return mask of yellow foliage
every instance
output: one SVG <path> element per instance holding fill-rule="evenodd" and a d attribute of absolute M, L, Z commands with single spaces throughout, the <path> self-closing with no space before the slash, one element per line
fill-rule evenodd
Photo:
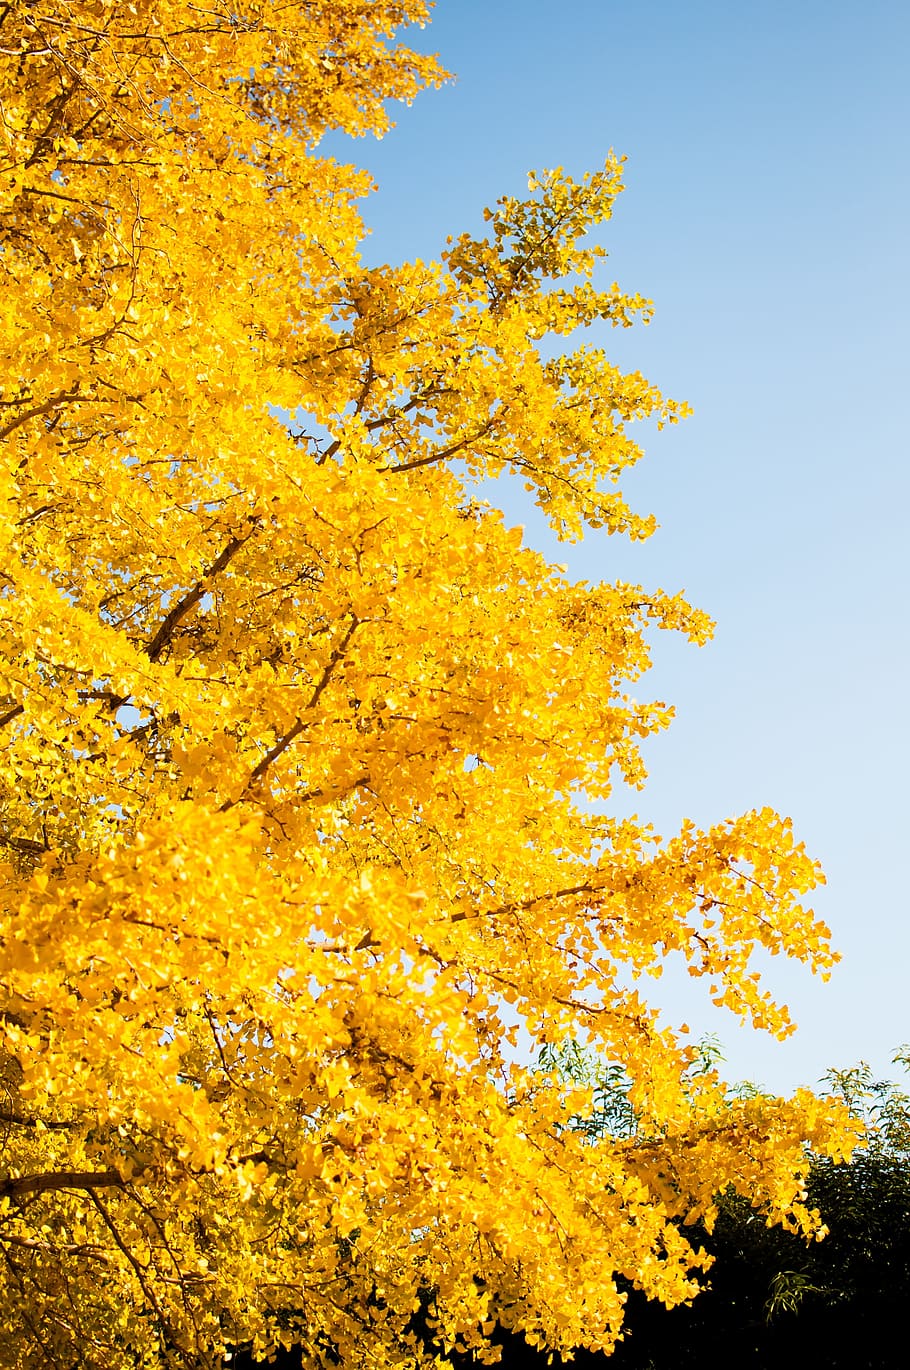
<path fill-rule="evenodd" d="M 649 302 L 592 283 L 599 252 L 584 235 L 607 219 L 622 182 L 619 160 L 579 182 L 552 170 L 487 213 L 488 237 L 451 239 L 439 262 L 366 269 L 357 254 L 367 176 L 318 152 L 324 131 L 383 132 L 386 106 L 444 78 L 436 62 L 396 44 L 396 29 L 428 18 L 424 0 L 210 0 L 14 0 L 0 7 L 0 330 L 3 541 L 0 553 L 0 880 L 0 1366 L 213 1365 L 228 1345 L 299 1341 L 314 1365 L 330 1352 L 351 1367 L 419 1364 L 409 1320 L 430 1294 L 441 1343 L 479 1346 L 496 1317 L 554 1348 L 611 1345 L 623 1318 L 615 1275 L 670 1303 L 691 1297 L 699 1260 L 670 1219 L 710 1211 L 715 1192 L 733 1182 L 778 1217 L 812 1228 L 799 1198 L 807 1144 L 831 1152 L 850 1144 L 843 1119 L 811 1097 L 726 1104 L 716 1089 L 686 1085 L 687 1052 L 625 984 L 678 950 L 725 1004 L 780 1033 L 788 1020 L 757 988 L 748 961 L 756 945 L 831 967 L 827 932 L 799 902 L 820 876 L 783 821 L 766 810 L 661 844 L 646 828 L 597 816 L 583 801 L 609 797 L 612 771 L 640 783 L 639 740 L 668 723 L 670 710 L 626 698 L 624 684 L 646 670 L 649 623 L 705 641 L 711 624 L 679 598 L 626 585 L 574 584 L 469 492 L 473 481 L 513 472 L 565 538 L 595 527 L 643 538 L 652 525 L 625 505 L 616 482 L 640 454 L 629 425 L 684 414 L 638 374 L 623 375 L 598 348 L 537 349 L 598 319 L 626 327 Z M 641 1135 L 592 1147 L 568 1129 L 564 1086 L 523 1066 L 516 1041 L 557 1042 L 581 1033 L 627 1068 Z"/>

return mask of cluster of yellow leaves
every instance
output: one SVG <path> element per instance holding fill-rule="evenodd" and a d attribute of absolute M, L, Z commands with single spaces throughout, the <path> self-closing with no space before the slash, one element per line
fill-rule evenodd
<path fill-rule="evenodd" d="M 0 7 L 0 499 L 0 855 L 0 1366 L 215 1365 L 227 1345 L 299 1341 L 310 1361 L 381 1367 L 420 1363 L 411 1322 L 423 1299 L 444 1345 L 480 1346 L 495 1317 L 556 1348 L 611 1345 L 622 1322 L 616 1274 L 671 1303 L 691 1296 L 698 1257 L 669 1219 L 710 1210 L 715 1192 L 733 1182 L 776 1215 L 812 1228 L 798 1204 L 806 1144 L 837 1154 L 851 1137 L 839 1115 L 810 1097 L 727 1106 L 717 1089 L 686 1084 L 688 1056 L 627 983 L 669 951 L 681 952 L 722 1001 L 777 1031 L 788 1026 L 748 969 L 755 945 L 831 966 L 826 931 L 799 902 L 819 876 L 784 822 L 766 810 L 662 845 L 646 829 L 593 815 L 577 797 L 607 798 L 615 774 L 640 784 L 639 740 L 667 724 L 671 712 L 623 693 L 649 663 L 644 633 L 652 623 L 704 641 L 711 625 L 677 596 L 570 581 L 470 494 L 470 482 L 511 472 L 528 485 L 562 537 L 600 527 L 642 538 L 652 525 L 625 506 L 616 481 L 639 454 L 629 423 L 674 421 L 684 410 L 589 347 L 547 357 L 537 344 L 601 319 L 626 327 L 648 302 L 594 285 L 589 230 L 606 220 L 621 186 L 619 161 L 580 182 L 550 171 L 488 213 L 489 237 L 452 239 L 438 263 L 364 269 L 357 253 L 366 176 L 317 152 L 324 131 L 383 132 L 386 106 L 443 77 L 435 62 L 394 44 L 395 30 L 428 17 L 422 0 L 133 0 L 14 0 Z M 628 1069 L 643 1130 L 638 1139 L 588 1146 L 564 1124 L 576 1105 L 559 1082 L 519 1066 L 518 1030 L 543 1043 L 583 1033 Z"/>

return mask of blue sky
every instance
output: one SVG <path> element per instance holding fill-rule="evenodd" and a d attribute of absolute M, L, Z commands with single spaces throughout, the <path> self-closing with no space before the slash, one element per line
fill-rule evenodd
<path fill-rule="evenodd" d="M 642 432 L 648 457 L 624 487 L 639 511 L 654 511 L 662 527 L 647 544 L 631 546 L 599 535 L 556 554 L 579 578 L 629 579 L 687 594 L 719 620 L 715 643 L 700 651 L 672 641 L 659 644 L 649 690 L 677 705 L 675 726 L 648 749 L 651 778 L 645 793 L 621 800 L 670 835 L 684 815 L 706 823 L 767 803 L 788 815 L 829 876 L 816 907 L 831 925 L 844 961 L 826 987 L 801 970 L 770 961 L 767 984 L 789 1003 L 801 1030 L 784 1046 L 740 1029 L 729 1015 L 712 1010 L 701 990 L 669 974 L 650 996 L 699 1032 L 717 1032 L 725 1046 L 729 1073 L 784 1091 L 862 1058 L 887 1075 L 892 1049 L 910 1038 L 910 937 L 905 876 L 910 741 L 905 702 L 908 668 L 907 405 L 910 290 L 906 243 L 910 204 L 910 8 L 904 0 L 794 1 L 631 0 L 439 0 L 433 23 L 415 43 L 439 54 L 458 79 L 396 114 L 398 125 L 386 139 L 344 148 L 373 172 L 380 190 L 365 204 L 371 261 L 436 256 L 448 234 L 477 226 L 483 205 L 524 189 L 527 170 L 563 164 L 573 174 L 599 167 L 610 147 L 628 156 L 627 190 L 602 238 L 610 254 L 604 276 L 655 300 L 654 323 L 603 339 L 613 358 L 694 405 L 695 416 L 669 433 Z M 550 547 L 546 531 L 516 493 L 505 507 L 535 545 Z"/>

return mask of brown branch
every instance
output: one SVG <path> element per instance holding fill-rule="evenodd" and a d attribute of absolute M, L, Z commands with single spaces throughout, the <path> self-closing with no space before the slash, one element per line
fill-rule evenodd
<path fill-rule="evenodd" d="M 183 618 L 203 597 L 210 581 L 221 572 L 252 535 L 252 531 L 244 536 L 234 535 L 210 567 L 205 570 L 196 585 L 169 611 L 145 651 L 152 662 L 157 662 Z M 253 519 L 254 524 L 258 527 L 258 520 Z"/>
<path fill-rule="evenodd" d="M 394 407 L 391 411 L 366 422 L 363 426 L 368 433 L 374 432 L 381 428 L 394 424 L 405 415 L 420 405 L 424 398 L 421 394 L 413 398 L 403 405 Z M 336 455 L 343 445 L 341 438 L 334 440 L 325 451 L 318 456 L 315 465 L 322 465 L 328 460 Z M 358 400 L 353 413 L 358 414 L 362 413 L 363 404 L 362 400 Z M 361 399 L 365 400 L 365 391 Z"/>
<path fill-rule="evenodd" d="M 111 1234 L 116 1245 L 132 1268 L 148 1304 L 157 1317 L 162 1331 L 171 1336 L 180 1351 L 186 1350 L 180 1344 L 158 1299 L 146 1276 L 146 1271 L 124 1241 L 106 1208 L 95 1193 L 91 1191 L 90 1196 L 91 1200 Z"/>
<path fill-rule="evenodd" d="M 50 114 L 43 132 L 37 135 L 32 152 L 25 163 L 26 170 L 36 163 L 52 142 L 52 135 L 59 123 L 66 106 L 76 93 L 80 86 L 79 77 L 74 82 L 70 87 L 63 87 L 50 106 Z"/>
<path fill-rule="evenodd" d="M 262 778 L 271 766 L 287 749 L 309 724 L 302 716 L 298 716 L 291 728 L 285 735 L 278 739 L 271 749 L 263 756 L 251 773 L 237 800 L 226 800 L 221 806 L 220 811 L 225 812 L 243 799 L 254 785 Z M 304 710 L 307 713 L 315 707 L 328 684 L 336 666 L 343 657 L 354 633 L 361 621 L 356 614 L 352 614 L 351 622 L 343 637 L 331 654 Z"/>
<path fill-rule="evenodd" d="M 49 399 L 42 404 L 27 411 L 0 428 L 0 441 L 5 440 L 17 427 L 33 418 L 48 414 L 63 404 L 79 398 L 78 387 L 70 391 L 61 393 Z"/>
<path fill-rule="evenodd" d="M 442 462 L 485 436 L 489 433 L 494 424 L 492 419 L 477 432 L 451 445 L 447 448 L 434 452 L 424 457 L 400 464 L 392 464 L 379 468 L 380 473 L 403 473 L 430 465 Z"/>
<path fill-rule="evenodd" d="M 599 888 L 588 881 L 578 885 L 529 897 L 525 899 L 504 904 L 492 908 L 468 912 L 456 912 L 442 922 L 453 923 L 475 918 L 507 915 L 518 912 L 527 912 L 541 904 L 578 895 L 592 895 L 609 892 L 603 887 Z"/>
<path fill-rule="evenodd" d="M 53 1254 L 76 1255 L 81 1257 L 99 1260 L 109 1264 L 111 1260 L 110 1254 L 97 1244 L 83 1243 L 54 1243 L 20 1237 L 0 1232 L 0 1242 L 29 1250 L 35 1250 Z"/>
<path fill-rule="evenodd" d="M 17 520 L 16 526 L 23 526 L 38 518 L 45 513 L 54 510 L 57 506 L 53 503 L 48 503 L 32 511 L 28 514 Z"/>
<path fill-rule="evenodd" d="M 362 413 L 365 406 L 368 395 L 375 379 L 375 372 L 372 354 L 368 354 L 366 374 L 360 394 L 355 405 L 354 413 L 358 415 Z"/>
<path fill-rule="evenodd" d="M 91 1192 L 98 1188 L 109 1187 L 121 1187 L 125 1184 L 123 1178 L 117 1170 L 107 1170 L 99 1172 L 84 1172 L 72 1171 L 50 1172 L 0 1181 L 0 1198 L 17 1199 L 28 1194 L 67 1189 L 75 1189 Z"/>
<path fill-rule="evenodd" d="M 24 706 L 21 704 L 16 704 L 0 717 L 0 728 L 5 726 L 19 715 L 24 712 Z"/>
<path fill-rule="evenodd" d="M 40 1127 L 43 1130 L 67 1130 L 74 1126 L 72 1122 L 60 1121 L 49 1121 L 42 1119 L 32 1118 L 9 1111 L 5 1109 L 0 1109 L 0 1125 L 4 1124 L 36 1129 Z"/>
<path fill-rule="evenodd" d="M 0 838 L 0 846 L 26 854 L 31 855 L 43 854 L 49 850 L 48 845 L 29 838 L 3 835 Z"/>

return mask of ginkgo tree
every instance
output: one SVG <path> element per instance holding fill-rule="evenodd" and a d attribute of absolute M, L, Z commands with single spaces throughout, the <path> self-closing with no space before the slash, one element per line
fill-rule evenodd
<path fill-rule="evenodd" d="M 497 476 L 521 480 L 564 539 L 595 529 L 642 539 L 652 524 L 625 505 L 617 482 L 641 453 L 629 430 L 640 419 L 674 422 L 685 409 L 568 334 L 647 316 L 648 301 L 595 283 L 596 239 L 622 185 L 618 159 L 578 182 L 554 170 L 486 213 L 484 236 L 453 237 L 437 261 L 366 268 L 357 252 L 367 175 L 318 151 L 326 130 L 383 133 L 388 105 L 444 78 L 438 63 L 397 43 L 400 27 L 427 20 L 424 0 L 12 0 L 0 7 L 0 422 L 3 512 L 0 557 L 0 879 L 0 1366 L 216 1366 L 228 1347 L 300 1344 L 306 1364 L 419 1365 L 414 1310 L 427 1310 L 439 1346 L 483 1349 L 494 1320 L 554 1349 L 614 1344 L 623 1315 L 614 1275 L 671 1304 L 692 1297 L 700 1260 L 672 1219 L 712 1215 L 714 1194 L 731 1184 L 775 1218 L 811 1233 L 815 1220 L 801 1200 L 807 1150 L 842 1155 L 854 1136 L 843 1112 L 810 1096 L 730 1101 L 710 1073 L 691 1086 L 690 1053 L 629 984 L 677 952 L 719 1001 L 776 1033 L 789 1026 L 750 968 L 755 947 L 796 955 L 824 974 L 833 963 L 826 930 L 802 903 L 820 875 L 784 819 L 765 809 L 660 842 L 646 827 L 605 817 L 613 781 L 642 782 L 639 742 L 669 722 L 666 705 L 637 703 L 624 691 L 647 666 L 649 627 L 707 639 L 711 624 L 680 597 L 623 584 L 573 583 L 477 495 Z M 537 1046 L 580 1037 L 625 1069 L 638 1131 L 591 1146 L 565 1120 L 586 1110 L 585 1091 L 527 1067 Z"/>

